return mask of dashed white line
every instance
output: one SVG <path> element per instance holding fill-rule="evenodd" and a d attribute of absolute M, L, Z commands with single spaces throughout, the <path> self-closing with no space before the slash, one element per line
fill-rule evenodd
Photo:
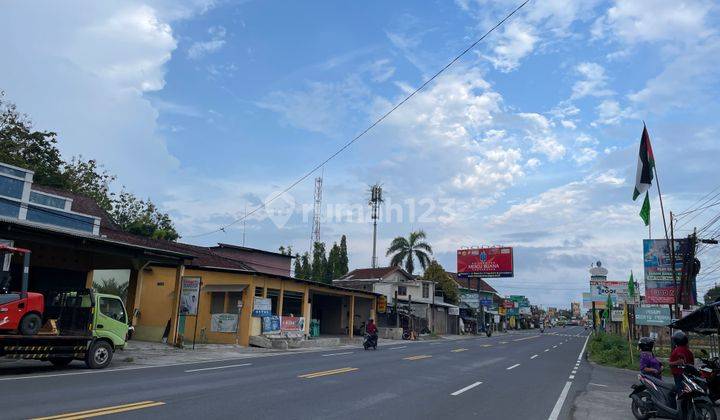
<path fill-rule="evenodd" d="M 482 384 L 482 382 L 479 382 L 479 381 L 472 384 L 454 392 L 449 395 L 455 396 L 459 395 Z"/>
<path fill-rule="evenodd" d="M 575 376 L 574 375 L 570 375 L 569 378 L 570 380 L 571 378 L 571 380 L 575 378 Z"/>
<path fill-rule="evenodd" d="M 520 364 L 516 364 L 511 366 L 507 368 L 505 369 L 507 370 L 511 370 L 519 366 L 520 366 Z"/>
<path fill-rule="evenodd" d="M 228 368 L 241 367 L 248 366 L 252 364 L 250 363 L 242 363 L 244 364 L 239 364 L 220 366 L 204 368 L 185 370 L 185 373 L 189 373 L 203 371 L 215 370 Z"/>
<path fill-rule="evenodd" d="M 547 352 L 551 349 L 545 349 L 544 352 Z"/>
<path fill-rule="evenodd" d="M 549 420 L 557 420 L 561 411 L 562 407 L 567 396 L 569 390 L 573 382 L 568 381 L 565 385 L 548 419 Z"/>
<path fill-rule="evenodd" d="M 538 355 L 536 354 L 532 356 L 531 355 L 530 359 L 534 359 L 538 357 Z"/>
<path fill-rule="evenodd" d="M 397 346 L 399 347 L 394 347 L 388 349 L 390 350 L 394 350 L 406 348 L 408 346 Z"/>
<path fill-rule="evenodd" d="M 340 352 L 342 353 L 337 353 L 323 354 L 322 357 L 336 356 L 343 355 L 353 354 L 353 352 Z"/>
<path fill-rule="evenodd" d="M 551 348 L 557 348 L 557 345 L 555 345 Z"/>
<path fill-rule="evenodd" d="M 589 383 L 589 385 L 591 385 L 599 387 L 607 387 L 609 386 L 601 384 L 593 383 Z"/>

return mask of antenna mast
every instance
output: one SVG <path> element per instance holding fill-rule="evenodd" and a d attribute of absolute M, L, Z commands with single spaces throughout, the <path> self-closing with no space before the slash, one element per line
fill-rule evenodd
<path fill-rule="evenodd" d="M 311 245 L 310 250 L 314 249 L 314 245 L 316 242 L 320 242 L 321 238 L 320 234 L 321 216 L 322 209 L 321 205 L 322 201 L 322 191 L 323 175 L 315 179 L 314 201 L 313 218 L 313 226 L 311 234 Z"/>
<path fill-rule="evenodd" d="M 371 187 L 371 196 L 368 204 L 372 207 L 372 212 L 371 216 L 373 221 L 373 244 L 372 259 L 371 264 L 372 268 L 377 268 L 377 255 L 376 251 L 377 229 L 377 221 L 379 217 L 379 209 L 380 205 L 383 201 L 382 194 L 382 188 L 380 184 L 376 184 Z"/>

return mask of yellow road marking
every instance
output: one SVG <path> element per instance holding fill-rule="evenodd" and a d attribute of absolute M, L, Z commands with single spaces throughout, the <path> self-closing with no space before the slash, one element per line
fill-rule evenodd
<path fill-rule="evenodd" d="M 358 368 L 346 367 L 342 368 L 324 371 L 315 372 L 297 376 L 300 378 L 308 379 L 337 374 L 345 373 L 359 370 Z"/>
<path fill-rule="evenodd" d="M 512 340 L 516 342 L 518 341 L 521 341 L 536 338 L 541 336 L 539 335 L 534 335 L 536 336 L 531 336 L 523 338 Z"/>
<path fill-rule="evenodd" d="M 419 360 L 433 357 L 430 355 L 418 355 L 416 356 L 412 356 L 404 358 L 404 360 Z"/>
<path fill-rule="evenodd" d="M 457 348 L 459 349 L 454 349 L 450 351 L 456 353 L 467 351 L 469 349 L 465 348 Z"/>
<path fill-rule="evenodd" d="M 161 402 L 147 401 L 127 404 L 89 410 L 77 412 L 68 413 L 52 416 L 37 418 L 33 420 L 72 420 L 89 418 L 112 414 L 164 405 L 165 403 Z"/>

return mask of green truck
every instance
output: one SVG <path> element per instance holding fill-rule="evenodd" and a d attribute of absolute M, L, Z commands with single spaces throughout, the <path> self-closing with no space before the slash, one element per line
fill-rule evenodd
<path fill-rule="evenodd" d="M 54 327 L 49 331 L 41 331 L 35 335 L 18 335 L 14 334 L 0 335 L 0 357 L 16 359 L 30 359 L 48 361 L 57 366 L 65 366 L 74 360 L 82 360 L 90 369 L 99 369 L 107 367 L 111 362 L 115 350 L 123 349 L 133 330 L 128 323 L 128 315 L 121 298 L 113 295 L 103 294 L 88 289 L 83 291 L 59 292 L 46 301 L 45 321 Z"/>

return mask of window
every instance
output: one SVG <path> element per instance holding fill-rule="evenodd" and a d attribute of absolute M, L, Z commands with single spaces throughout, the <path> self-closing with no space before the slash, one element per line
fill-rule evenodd
<path fill-rule="evenodd" d="M 26 220 L 77 230 L 88 232 L 93 232 L 94 224 L 94 219 L 87 217 L 71 213 L 32 206 L 28 206 Z"/>
<path fill-rule="evenodd" d="M 272 310 L 272 314 L 275 315 L 279 315 L 278 312 L 278 306 L 279 302 L 280 290 L 276 289 L 269 289 L 268 287 L 267 292 L 267 298 L 271 298 Z"/>
<path fill-rule="evenodd" d="M 37 204 L 53 207 L 61 210 L 65 208 L 66 199 L 60 198 L 47 195 L 33 191 L 31 191 L 30 196 L 30 202 Z"/>
<path fill-rule="evenodd" d="M 242 302 L 243 294 L 242 292 L 228 292 L 227 308 L 226 313 L 239 314 L 240 312 L 238 306 L 238 302 Z"/>
<path fill-rule="evenodd" d="M 264 288 L 262 287 L 256 287 L 255 290 L 255 297 L 263 297 Z"/>
<path fill-rule="evenodd" d="M 225 292 L 211 292 L 211 302 L 210 313 L 212 314 L 225 313 Z"/>
<path fill-rule="evenodd" d="M 289 316 L 302 317 L 302 305 L 304 297 L 304 294 L 300 292 L 284 291 L 283 307 L 282 316 Z"/>
<path fill-rule="evenodd" d="M 26 175 L 26 172 L 24 171 L 8 167 L 0 164 L 0 173 L 8 174 L 9 175 L 24 179 Z"/>
<path fill-rule="evenodd" d="M 22 198 L 24 187 L 24 181 L 16 179 L 3 176 L 0 175 L 0 195 L 18 199 Z"/>
<path fill-rule="evenodd" d="M 429 288 L 430 290 L 430 284 L 428 283 L 423 283 L 422 286 L 422 297 L 426 299 L 430 297 Z"/>
<path fill-rule="evenodd" d="M 127 321 L 124 308 L 122 302 L 118 299 L 115 298 L 101 297 L 99 302 L 100 306 L 100 312 L 105 315 L 119 322 L 126 323 Z"/>
<path fill-rule="evenodd" d="M 19 217 L 20 203 L 7 200 L 0 198 L 0 216 L 4 216 L 8 217 L 17 218 Z"/>
<path fill-rule="evenodd" d="M 397 288 L 397 292 L 398 296 L 406 296 L 407 294 L 407 287 L 405 286 L 398 286 Z"/>

